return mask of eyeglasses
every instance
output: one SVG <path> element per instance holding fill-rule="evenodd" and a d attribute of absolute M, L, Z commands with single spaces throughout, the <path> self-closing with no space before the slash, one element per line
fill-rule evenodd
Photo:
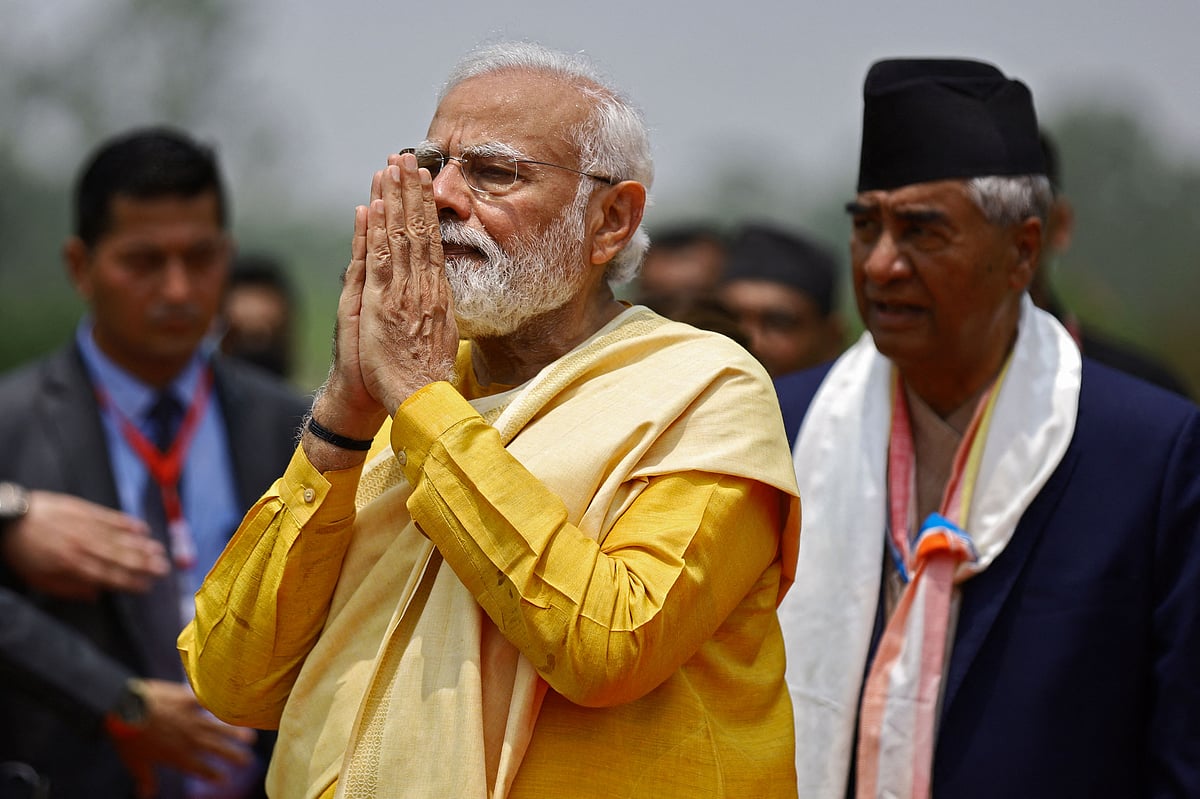
<path fill-rule="evenodd" d="M 531 164 L 545 166 L 567 171 L 611 185 L 620 182 L 615 178 L 599 175 L 552 163 L 500 154 L 492 154 L 468 151 L 460 157 L 452 156 L 431 148 L 410 148 L 401 149 L 400 154 L 411 153 L 416 156 L 418 167 L 427 169 L 434 179 L 450 161 L 458 163 L 463 179 L 470 188 L 478 192 L 491 195 L 499 195 L 510 191 L 516 184 L 519 178 L 519 164 Z"/>

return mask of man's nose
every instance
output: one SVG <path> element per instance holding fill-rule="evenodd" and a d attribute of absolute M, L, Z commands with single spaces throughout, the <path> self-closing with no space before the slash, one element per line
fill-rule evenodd
<path fill-rule="evenodd" d="M 433 191 L 434 201 L 440 218 L 447 218 L 463 222 L 470 217 L 473 191 L 468 185 L 462 172 L 461 163 L 449 159 L 433 180 Z"/>
<path fill-rule="evenodd" d="M 865 276 L 870 280 L 877 283 L 886 283 L 908 274 L 909 268 L 907 260 L 890 231 L 884 230 L 866 255 L 862 267 Z"/>
<path fill-rule="evenodd" d="M 191 290 L 191 282 L 187 265 L 181 255 L 171 255 L 166 258 L 163 268 L 162 287 L 161 292 L 165 298 L 174 301 L 185 301 L 190 298 Z"/>

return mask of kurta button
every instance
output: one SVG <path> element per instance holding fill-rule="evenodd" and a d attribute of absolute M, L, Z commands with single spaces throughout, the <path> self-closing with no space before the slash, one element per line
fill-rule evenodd
<path fill-rule="evenodd" d="M 407 464 L 407 456 L 405 451 L 402 450 L 395 454 L 399 464 L 403 467 Z"/>
<path fill-rule="evenodd" d="M 303 492 L 303 496 L 304 502 L 308 503 L 312 503 L 315 499 L 316 493 L 314 489 L 310 487 L 306 487 Z"/>

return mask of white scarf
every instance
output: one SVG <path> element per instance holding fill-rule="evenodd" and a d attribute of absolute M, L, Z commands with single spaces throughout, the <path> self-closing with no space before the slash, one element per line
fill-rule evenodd
<path fill-rule="evenodd" d="M 861 688 L 879 600 L 887 506 L 887 453 L 891 422 L 891 362 L 877 352 L 870 334 L 866 334 L 837 361 L 814 397 L 795 444 L 794 458 L 804 510 L 803 530 L 795 584 L 779 609 L 787 651 L 787 677 L 795 710 L 798 794 L 807 799 L 844 799 Z M 975 574 L 987 568 L 1004 549 L 1023 514 L 1059 464 L 1072 438 L 1077 414 L 1081 364 L 1078 348 L 1059 323 L 1025 297 L 1022 301 L 1020 323 L 1009 372 L 997 398 L 967 525 L 979 557 L 971 567 Z M 907 747 L 899 739 L 897 753 L 882 763 L 877 796 L 909 797 L 912 776 L 905 769 Z"/>

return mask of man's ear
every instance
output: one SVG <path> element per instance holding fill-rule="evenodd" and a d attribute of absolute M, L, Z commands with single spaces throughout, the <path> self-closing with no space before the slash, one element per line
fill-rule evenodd
<path fill-rule="evenodd" d="M 1069 249 L 1073 235 L 1074 221 L 1074 212 L 1073 207 L 1065 197 L 1059 197 L 1052 203 L 1046 228 L 1046 247 L 1054 254 L 1063 254 Z"/>
<path fill-rule="evenodd" d="M 646 202 L 646 188 L 638 181 L 623 181 L 598 193 L 589 216 L 593 221 L 590 258 L 592 265 L 607 264 L 634 236 L 642 220 Z"/>
<path fill-rule="evenodd" d="M 1026 290 L 1033 279 L 1039 261 L 1042 243 L 1042 222 L 1036 217 L 1030 216 L 1012 228 L 1013 242 L 1016 252 L 1016 259 L 1010 277 L 1010 285 L 1019 292 Z"/>
<path fill-rule="evenodd" d="M 76 290 L 85 300 L 90 301 L 92 289 L 89 269 L 90 257 L 90 251 L 87 245 L 77 236 L 71 236 L 65 242 L 63 248 L 63 257 L 69 278 Z"/>

